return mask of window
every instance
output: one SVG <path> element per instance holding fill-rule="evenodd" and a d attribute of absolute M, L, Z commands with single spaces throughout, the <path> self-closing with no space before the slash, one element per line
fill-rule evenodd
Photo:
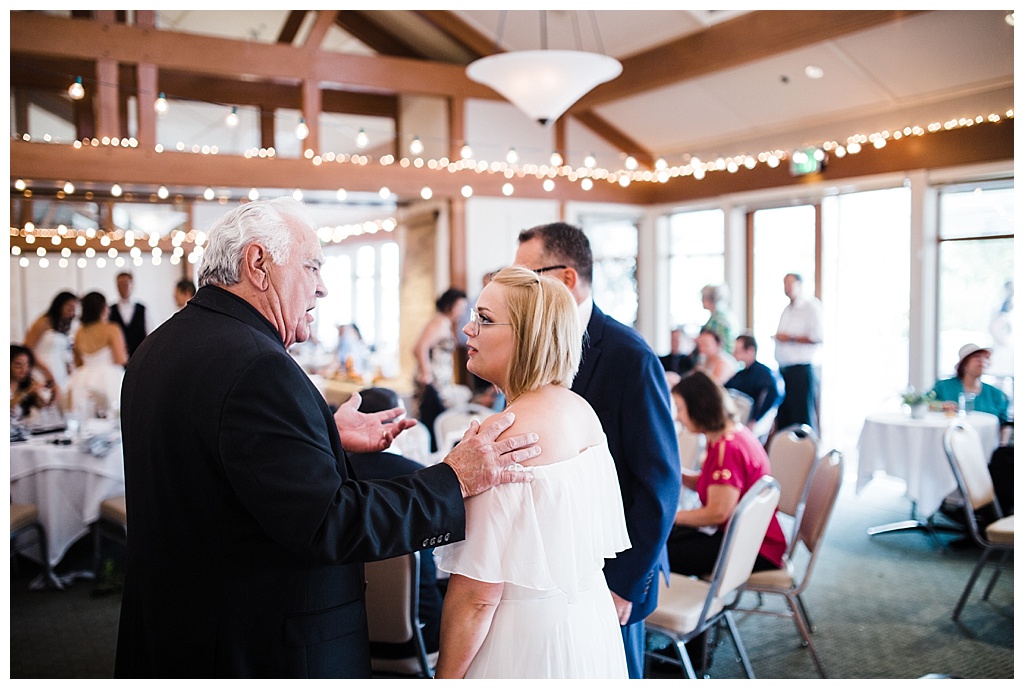
<path fill-rule="evenodd" d="M 959 348 L 969 342 L 993 347 L 989 375 L 998 378 L 1013 377 L 1013 334 L 1012 330 L 1014 251 L 1014 191 L 1012 181 L 950 186 L 939 193 L 939 291 L 937 379 L 952 376 Z"/>
<path fill-rule="evenodd" d="M 318 302 L 315 321 L 316 337 L 324 350 L 333 351 L 338 345 L 338 327 L 353 322 L 359 330 L 363 340 L 373 351 L 371 366 L 380 366 L 384 375 L 394 375 L 398 370 L 399 276 L 398 244 L 394 242 L 383 242 L 325 248 L 325 262 L 321 271 L 328 294 Z"/>
<path fill-rule="evenodd" d="M 582 225 L 590 241 L 593 257 L 593 291 L 594 301 L 604 313 L 631 327 L 635 325 L 638 307 L 638 297 L 636 275 L 636 259 L 638 248 L 638 232 L 634 221 L 625 219 L 592 218 L 583 220 Z"/>
<path fill-rule="evenodd" d="M 669 276 L 669 313 L 672 327 L 683 326 L 691 337 L 695 337 L 700 327 L 706 323 L 710 315 L 702 305 L 701 291 L 704 286 L 722 284 L 725 280 L 725 216 L 721 209 L 673 214 L 670 219 Z"/>

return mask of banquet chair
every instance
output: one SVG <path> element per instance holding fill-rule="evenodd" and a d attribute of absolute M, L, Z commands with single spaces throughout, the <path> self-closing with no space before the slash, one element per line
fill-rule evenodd
<path fill-rule="evenodd" d="M 12 557 L 22 549 L 17 542 L 22 535 L 34 532 L 39 546 L 45 585 L 51 585 L 55 580 L 50 564 L 49 555 L 45 530 L 39 518 L 39 511 L 36 504 L 28 503 L 10 503 L 10 533 L 11 553 Z"/>
<path fill-rule="evenodd" d="M 771 475 L 780 483 L 781 491 L 778 512 L 791 522 L 786 534 L 787 542 L 787 555 L 791 555 L 795 547 L 802 517 L 810 486 L 810 478 L 818 460 L 818 438 L 812 429 L 805 425 L 792 425 L 778 432 L 773 437 L 767 451 L 771 468 Z"/>
<path fill-rule="evenodd" d="M 754 563 L 779 500 L 780 490 L 778 482 L 770 476 L 762 476 L 741 498 L 727 525 L 718 557 L 709 580 L 671 573 L 668 586 L 660 579 L 657 607 L 646 620 L 647 635 L 661 635 L 671 640 L 678 660 L 667 660 L 655 652 L 651 643 L 647 642 L 645 676 L 649 676 L 649 659 L 655 657 L 663 661 L 681 665 L 690 679 L 697 679 L 695 669 L 686 648 L 686 642 L 724 622 L 729 632 L 748 677 L 755 677 L 733 617 L 732 612 L 752 571 Z"/>
<path fill-rule="evenodd" d="M 370 643 L 405 644 L 412 640 L 416 650 L 416 655 L 404 658 L 387 658 L 371 656 L 371 667 L 374 673 L 431 678 L 437 661 L 437 652 L 428 654 L 422 634 L 422 625 L 419 619 L 419 578 L 421 553 L 415 552 L 403 556 L 367 563 L 364 567 L 366 583 L 365 598 Z"/>
<path fill-rule="evenodd" d="M 988 599 L 1013 550 L 1014 532 L 1013 515 L 1004 517 L 993 487 L 981 439 L 976 430 L 966 423 L 959 422 L 949 426 L 944 435 L 944 445 L 947 457 L 958 487 L 964 498 L 964 509 L 966 513 L 966 527 L 971 538 L 983 550 L 951 617 L 954 621 L 958 619 L 980 573 L 993 555 L 999 554 L 1000 558 L 983 595 L 983 601 Z M 979 528 L 976 518 L 976 510 L 991 504 L 998 519 L 983 529 Z"/>
<path fill-rule="evenodd" d="M 809 488 L 803 513 L 794 545 L 802 544 L 805 551 L 800 559 L 802 566 L 796 564 L 796 548 L 791 546 L 784 560 L 784 568 L 753 572 L 747 582 L 746 591 L 756 593 L 760 602 L 757 608 L 736 607 L 738 611 L 793 618 L 802 639 L 802 645 L 809 649 L 815 666 L 822 678 L 827 677 L 811 637 L 812 629 L 801 594 L 806 590 L 810 580 L 828 522 L 834 509 L 842 482 L 843 466 L 843 455 L 837 450 L 833 450 L 816 463 L 808 484 Z M 789 611 L 766 610 L 759 607 L 762 596 L 771 594 L 784 596 Z"/>
<path fill-rule="evenodd" d="M 491 409 L 477 404 L 468 403 L 442 411 L 434 420 L 434 434 L 437 442 L 438 452 L 437 456 L 443 457 L 461 440 L 462 436 L 474 419 L 480 422 L 495 412 Z"/>
<path fill-rule="evenodd" d="M 107 499 L 101 502 L 97 521 L 92 524 L 93 540 L 93 571 L 98 581 L 101 575 L 103 538 L 126 544 L 127 528 L 126 499 L 124 495 L 119 495 Z"/>
<path fill-rule="evenodd" d="M 753 408 L 754 400 L 747 394 L 731 388 L 726 388 L 731 402 L 734 413 L 734 420 L 737 424 L 745 426 L 748 422 Z"/>

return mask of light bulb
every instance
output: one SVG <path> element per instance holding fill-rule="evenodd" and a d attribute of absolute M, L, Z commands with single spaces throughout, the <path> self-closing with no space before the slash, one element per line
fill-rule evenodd
<path fill-rule="evenodd" d="M 417 156 L 423 153 L 424 147 L 422 142 L 418 136 L 417 136 L 412 139 L 409 146 L 410 151 L 413 155 Z"/>
<path fill-rule="evenodd" d="M 637 160 L 631 155 L 627 155 L 625 159 L 625 165 L 627 169 L 632 170 L 636 170 L 638 166 Z"/>
<path fill-rule="evenodd" d="M 226 125 L 231 128 L 236 127 L 239 123 L 239 117 L 237 113 L 237 106 L 232 106 L 230 113 L 226 116 L 225 121 Z"/>
<path fill-rule="evenodd" d="M 81 77 L 80 76 L 68 87 L 68 95 L 74 100 L 80 100 L 84 98 L 85 92 Z"/>
<path fill-rule="evenodd" d="M 304 118 L 300 118 L 298 125 L 296 126 L 295 133 L 296 137 L 300 140 L 305 140 L 309 135 L 309 129 L 305 122 Z"/>
<path fill-rule="evenodd" d="M 561 166 L 563 162 L 562 156 L 556 151 L 553 151 L 550 157 L 550 164 L 556 167 Z"/>
<path fill-rule="evenodd" d="M 518 155 L 514 148 L 510 148 L 507 153 L 506 159 L 509 164 L 515 164 L 518 160 Z"/>
<path fill-rule="evenodd" d="M 432 197 L 433 193 L 430 187 L 422 187 L 420 194 L 422 199 L 428 200 Z"/>
<path fill-rule="evenodd" d="M 154 108 L 158 114 L 165 114 L 168 110 L 168 103 L 163 92 L 160 92 L 159 95 L 154 104 Z"/>
<path fill-rule="evenodd" d="M 366 147 L 368 145 L 369 141 L 368 137 L 364 129 L 360 129 L 355 139 L 356 146 L 361 149 Z"/>
<path fill-rule="evenodd" d="M 591 153 L 585 158 L 584 162 L 584 166 L 588 168 L 593 168 L 597 165 L 595 155 Z"/>
<path fill-rule="evenodd" d="M 463 159 L 467 159 L 472 158 L 473 153 L 471 148 L 468 144 L 464 144 L 461 149 L 460 154 Z"/>

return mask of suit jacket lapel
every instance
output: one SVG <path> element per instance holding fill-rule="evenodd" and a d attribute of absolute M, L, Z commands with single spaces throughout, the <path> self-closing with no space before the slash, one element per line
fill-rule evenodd
<path fill-rule="evenodd" d="M 582 360 L 571 389 L 578 394 L 583 395 L 589 385 L 601 354 L 601 342 L 603 338 L 605 320 L 605 316 L 595 304 L 584 336 Z"/>

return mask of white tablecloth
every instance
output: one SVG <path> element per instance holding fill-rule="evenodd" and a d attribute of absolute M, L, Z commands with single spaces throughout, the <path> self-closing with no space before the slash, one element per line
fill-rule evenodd
<path fill-rule="evenodd" d="M 962 419 L 958 417 L 949 417 L 943 412 L 929 412 L 923 419 L 915 419 L 903 412 L 882 412 L 866 417 L 859 440 L 858 476 L 857 487 L 858 492 L 866 486 L 878 470 L 901 479 L 906 483 L 905 495 L 913 501 L 917 512 L 924 517 L 931 515 L 940 507 L 945 497 L 957 487 L 944 450 L 943 436 L 948 426 Z M 986 457 L 990 457 L 999 442 L 999 425 L 997 416 L 973 411 L 963 419 L 977 430 L 981 438 Z"/>
<path fill-rule="evenodd" d="M 10 496 L 12 503 L 35 503 L 39 509 L 40 519 L 47 534 L 50 563 L 56 565 L 75 541 L 88 533 L 90 524 L 98 518 L 100 502 L 110 497 L 123 494 L 125 489 L 121 440 L 116 440 L 103 457 L 94 456 L 78 445 L 53 445 L 54 436 L 38 436 L 22 442 L 11 444 L 11 473 Z M 34 549 L 28 549 L 27 554 L 32 554 Z M 25 539 L 35 539 L 30 534 Z"/>

